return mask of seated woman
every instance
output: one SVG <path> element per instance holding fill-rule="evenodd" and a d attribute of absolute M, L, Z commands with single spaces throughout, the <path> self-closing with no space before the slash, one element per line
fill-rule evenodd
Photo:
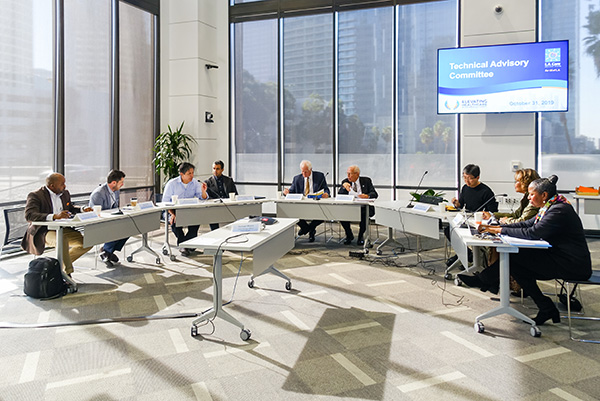
<path fill-rule="evenodd" d="M 535 180 L 541 178 L 535 169 L 525 168 L 516 171 L 514 177 L 515 181 L 514 186 L 517 193 L 524 194 L 520 202 L 520 207 L 513 212 L 508 213 L 496 212 L 492 214 L 498 219 L 499 219 L 500 224 L 508 224 L 528 220 L 536 215 L 539 208 L 532 205 L 529 201 L 528 186 Z M 484 212 L 484 219 L 489 219 L 491 216 L 491 212 Z"/>
<path fill-rule="evenodd" d="M 538 179 L 529 184 L 529 199 L 532 205 L 540 208 L 535 218 L 521 222 L 500 226 L 480 225 L 480 231 L 506 235 L 527 239 L 543 239 L 550 243 L 552 247 L 547 249 L 521 248 L 518 253 L 510 254 L 510 272 L 514 278 L 534 301 L 540 310 L 534 320 L 537 325 L 541 325 L 551 318 L 554 323 L 560 322 L 559 312 L 551 298 L 544 296 L 537 284 L 536 280 L 566 279 L 573 280 L 587 280 L 591 275 L 591 259 L 580 218 L 565 197 L 557 194 L 556 184 L 558 177 L 552 176 L 547 179 Z M 469 286 L 483 288 L 497 285 L 499 278 L 499 263 L 497 262 L 478 275 L 472 276 L 460 274 L 459 278 Z"/>

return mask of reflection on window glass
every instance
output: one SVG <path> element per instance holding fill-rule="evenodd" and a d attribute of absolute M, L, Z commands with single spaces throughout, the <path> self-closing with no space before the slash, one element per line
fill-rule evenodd
<path fill-rule="evenodd" d="M 235 48 L 239 50 L 235 58 L 234 74 L 235 90 L 234 98 L 236 114 L 235 118 L 236 180 L 243 182 L 277 182 L 277 36 L 277 26 L 275 20 L 241 23 L 235 25 Z"/>
<path fill-rule="evenodd" d="M 425 170 L 429 171 L 426 186 L 454 186 L 456 179 L 456 117 L 437 115 L 436 81 L 437 71 L 437 48 L 456 47 L 456 32 L 457 28 L 456 1 L 447 1 L 412 5 L 399 7 L 398 22 L 398 138 L 397 181 L 398 185 L 415 186 Z"/>
<path fill-rule="evenodd" d="M 577 186 L 597 186 L 600 181 L 600 153 L 598 149 L 600 134 L 598 127 L 598 93 L 600 93 L 600 11 L 600 3 L 586 0 L 572 3 L 553 0 L 543 0 L 541 15 L 541 41 L 569 39 L 569 112 L 541 113 L 541 132 L 539 161 L 541 176 L 555 174 L 559 177 L 558 188 L 564 190 L 572 190 Z"/>
<path fill-rule="evenodd" d="M 153 131 L 154 111 L 153 103 L 154 85 L 154 77 L 153 62 L 154 58 L 153 27 L 152 14 L 120 2 L 120 130 L 120 165 L 127 177 L 125 182 L 127 187 L 152 185 L 154 181 L 152 164 L 154 135 Z"/>
<path fill-rule="evenodd" d="M 90 193 L 98 184 L 103 183 L 110 168 L 110 46 L 111 40 L 110 19 L 110 1 L 65 0 L 65 111 L 65 175 L 68 181 L 69 188 L 72 193 Z"/>
<path fill-rule="evenodd" d="M 339 144 L 339 180 L 345 178 L 348 166 L 355 164 L 361 168 L 361 175 L 370 176 L 375 184 L 390 185 L 392 176 L 391 163 L 393 140 L 393 94 L 392 90 L 393 72 L 393 7 L 388 7 L 361 11 L 344 12 L 339 14 L 338 35 L 338 50 Z"/>
<path fill-rule="evenodd" d="M 332 118 L 333 60 L 333 36 L 332 32 L 333 16 L 329 14 L 312 16 L 291 18 L 285 19 L 283 25 L 283 57 L 284 157 L 284 182 L 291 182 L 294 175 L 299 174 L 299 163 L 304 159 L 310 160 L 315 170 L 326 172 L 331 170 L 333 165 L 332 146 L 333 122 Z"/>
<path fill-rule="evenodd" d="M 0 14 L 1 37 L 0 44 L 0 202 L 24 200 L 28 193 L 45 185 L 45 177 L 52 171 L 54 154 L 53 139 L 53 111 L 52 94 L 53 80 L 52 51 L 53 45 L 52 0 L 25 0 L 3 2 Z"/>

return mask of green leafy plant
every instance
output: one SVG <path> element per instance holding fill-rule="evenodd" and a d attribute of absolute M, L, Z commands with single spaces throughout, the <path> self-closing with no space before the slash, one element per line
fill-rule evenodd
<path fill-rule="evenodd" d="M 183 162 L 189 160 L 192 151 L 190 145 L 197 142 L 191 135 L 182 133 L 184 122 L 175 130 L 170 129 L 172 128 L 168 124 L 168 131 L 163 132 L 157 136 L 153 149 L 155 153 L 153 161 L 157 169 L 167 180 L 177 176 L 178 172 L 178 166 Z"/>
<path fill-rule="evenodd" d="M 422 195 L 430 196 L 441 197 L 443 198 L 446 194 L 443 192 L 437 192 L 437 193 L 432 189 L 427 189 L 427 190 L 420 194 L 416 192 L 410 192 L 410 194 L 413 198 L 415 201 L 419 202 L 421 198 Z M 443 202 L 447 200 L 443 199 Z"/>

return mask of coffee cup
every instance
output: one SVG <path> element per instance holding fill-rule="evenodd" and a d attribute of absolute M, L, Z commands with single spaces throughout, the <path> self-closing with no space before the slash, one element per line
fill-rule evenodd
<path fill-rule="evenodd" d="M 177 204 L 178 202 L 178 195 L 172 195 L 171 197 L 171 201 L 173 204 Z"/>
<path fill-rule="evenodd" d="M 229 195 L 229 199 L 232 201 L 234 201 L 236 197 L 236 196 L 235 192 L 230 192 Z"/>
<path fill-rule="evenodd" d="M 476 212 L 474 215 L 474 219 L 476 224 L 481 224 L 483 219 L 483 212 Z"/>
<path fill-rule="evenodd" d="M 138 203 L 137 197 L 136 199 L 135 197 L 130 199 L 130 203 L 132 207 L 136 207 Z"/>
<path fill-rule="evenodd" d="M 94 205 L 92 208 L 94 213 L 95 213 L 99 218 L 101 213 L 102 207 L 101 205 Z"/>
<path fill-rule="evenodd" d="M 282 199 L 283 193 L 282 195 L 282 191 L 277 191 L 277 199 Z"/>

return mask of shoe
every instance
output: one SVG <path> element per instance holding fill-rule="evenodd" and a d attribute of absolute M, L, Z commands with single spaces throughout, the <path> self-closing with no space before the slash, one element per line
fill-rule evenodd
<path fill-rule="evenodd" d="M 558 310 L 559 309 L 553 308 L 555 309 L 541 310 L 539 311 L 536 317 L 532 318 L 538 327 L 544 324 L 547 320 L 552 319 L 553 324 L 554 323 L 559 323 L 560 321 L 560 314 Z"/>
<path fill-rule="evenodd" d="M 315 236 L 316 232 L 314 230 L 309 232 L 309 242 L 311 242 L 311 243 L 315 241 Z"/>
<path fill-rule="evenodd" d="M 363 239 L 359 237 L 357 240 L 357 245 L 362 246 L 366 243 L 365 242 L 364 239 Z"/>
<path fill-rule="evenodd" d="M 298 236 L 302 236 L 308 234 L 308 231 L 303 231 L 305 230 L 301 229 L 298 232 Z"/>
<path fill-rule="evenodd" d="M 190 255 L 190 253 L 188 249 L 186 248 L 182 248 L 181 250 L 180 248 L 180 253 L 182 256 L 189 257 Z"/>
<path fill-rule="evenodd" d="M 498 286 L 483 284 L 483 286 L 481 286 L 480 290 L 483 292 L 489 291 L 490 292 L 493 294 L 497 295 L 499 291 L 499 287 Z"/>
<path fill-rule="evenodd" d="M 456 255 L 453 256 L 447 259 L 446 264 L 447 267 L 449 267 L 455 262 L 458 260 L 458 256 Z"/>
<path fill-rule="evenodd" d="M 119 259 L 118 256 L 113 253 L 109 253 L 108 256 L 109 260 L 113 263 L 119 263 Z"/>
<path fill-rule="evenodd" d="M 346 236 L 345 240 L 344 241 L 344 245 L 350 245 L 354 239 L 354 236 Z"/>
<path fill-rule="evenodd" d="M 461 274 L 457 274 L 457 277 L 464 283 L 468 286 L 470 287 L 477 288 L 482 288 L 483 291 L 487 291 L 490 287 L 490 286 L 485 284 L 478 275 L 470 276 L 472 275 Z M 483 289 L 485 286 L 485 290 Z"/>

